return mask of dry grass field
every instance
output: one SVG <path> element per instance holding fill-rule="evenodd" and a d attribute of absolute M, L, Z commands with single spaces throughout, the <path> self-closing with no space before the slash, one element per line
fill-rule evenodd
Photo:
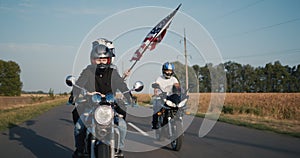
<path fill-rule="evenodd" d="M 34 105 L 38 103 L 49 101 L 54 99 L 48 96 L 50 95 L 44 94 L 24 94 L 26 95 L 16 96 L 11 96 L 13 97 L 7 96 L 0 96 L 0 110 L 7 109 L 9 109 L 19 107 Z M 56 98 L 62 97 L 60 96 L 56 96 Z"/>
<path fill-rule="evenodd" d="M 187 111 L 193 114 L 199 114 L 220 113 L 221 111 L 221 116 L 238 121 L 240 121 L 252 124 L 258 124 L 265 125 L 273 129 L 278 129 L 282 132 L 294 132 L 299 133 L 300 129 L 300 93 L 222 93 L 224 94 L 216 93 L 191 93 L 189 98 L 188 105 L 189 109 Z M 148 103 L 150 102 L 151 95 L 145 94 L 137 94 L 138 100 L 139 102 Z"/>
<path fill-rule="evenodd" d="M 239 114 L 257 116 L 276 119 L 281 120 L 281 119 L 294 120 L 300 120 L 300 93 L 226 93 L 224 101 L 224 105 L 222 109 L 223 114 L 241 115 Z M 199 99 L 199 107 L 198 113 L 204 113 L 209 110 L 208 105 L 215 99 L 210 97 L 214 94 L 206 93 L 201 93 Z"/>
<path fill-rule="evenodd" d="M 266 117 L 277 119 L 300 120 L 300 93 L 225 93 L 191 93 L 190 98 L 188 104 L 191 107 L 197 106 L 196 111 L 193 111 L 193 113 L 207 113 L 212 112 L 216 109 L 213 108 L 222 108 L 222 113 L 235 115 L 244 114 Z M 146 94 L 136 94 L 139 102 L 149 103 L 152 95 Z"/>

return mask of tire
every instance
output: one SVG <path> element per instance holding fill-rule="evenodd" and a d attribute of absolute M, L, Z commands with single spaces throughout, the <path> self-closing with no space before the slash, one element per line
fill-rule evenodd
<path fill-rule="evenodd" d="M 159 141 L 162 141 L 163 137 L 162 136 L 162 129 L 160 128 L 158 129 L 156 129 L 155 132 L 155 139 Z"/>
<path fill-rule="evenodd" d="M 184 136 L 183 135 L 183 129 L 182 125 L 180 121 L 176 121 L 176 135 L 174 135 L 178 138 L 175 139 L 170 143 L 173 150 L 175 151 L 179 151 L 181 148 L 183 141 Z"/>
<path fill-rule="evenodd" d="M 156 140 L 161 141 L 162 141 L 163 137 L 163 135 L 162 137 L 163 131 L 162 126 L 163 120 L 162 116 L 159 116 L 158 119 L 157 128 L 159 128 L 155 130 L 155 136 Z"/>
<path fill-rule="evenodd" d="M 110 150 L 111 150 L 109 146 L 103 143 L 101 143 L 97 145 L 96 148 L 96 157 L 99 158 L 109 158 L 111 157 L 110 152 L 111 154 Z"/>
<path fill-rule="evenodd" d="M 180 135 L 178 138 L 171 142 L 171 146 L 174 151 L 179 151 L 181 148 L 183 141 L 183 135 Z"/>

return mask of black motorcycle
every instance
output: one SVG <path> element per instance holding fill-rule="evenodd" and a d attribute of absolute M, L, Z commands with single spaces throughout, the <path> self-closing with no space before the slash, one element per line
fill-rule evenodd
<path fill-rule="evenodd" d="M 80 106 L 88 107 L 89 111 L 83 113 L 83 120 L 85 124 L 86 128 L 85 143 L 85 157 L 94 158 L 112 158 L 116 157 L 116 153 L 118 153 L 120 141 L 120 132 L 118 126 L 117 128 L 119 118 L 123 117 L 123 115 L 117 113 L 115 108 L 117 103 L 119 107 L 126 103 L 121 99 L 117 100 L 112 94 L 107 95 L 104 97 L 99 94 L 87 95 L 87 91 L 83 88 L 75 84 L 75 78 L 72 76 L 68 76 L 66 79 L 66 84 L 69 86 L 74 86 L 82 90 L 82 97 L 77 99 L 75 103 L 76 108 L 80 108 Z M 137 81 L 134 85 L 132 89 L 127 92 L 134 91 L 138 92 L 142 90 L 144 86 L 141 81 Z"/>
<path fill-rule="evenodd" d="M 165 92 L 163 92 L 158 84 L 154 83 L 153 85 L 152 83 L 152 88 L 156 88 L 161 90 L 162 92 L 158 97 L 161 102 L 161 104 L 162 108 L 157 112 L 158 118 L 158 128 L 155 132 L 156 139 L 159 140 L 163 140 L 163 138 L 166 138 L 172 141 L 171 142 L 170 144 L 172 149 L 176 151 L 180 151 L 183 141 L 184 134 L 183 123 L 183 118 L 186 107 L 186 103 L 188 100 L 189 96 L 187 95 L 188 91 L 187 89 L 184 93 L 175 93 L 169 96 L 167 96 Z"/>

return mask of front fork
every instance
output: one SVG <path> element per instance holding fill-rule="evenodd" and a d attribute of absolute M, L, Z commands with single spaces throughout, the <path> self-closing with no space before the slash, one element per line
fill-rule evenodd
<path fill-rule="evenodd" d="M 112 128 L 111 132 L 110 141 L 110 147 L 111 151 L 110 149 L 111 154 L 110 152 L 111 158 L 113 158 L 115 156 L 115 152 L 114 147 L 115 147 L 114 134 L 114 128 L 113 130 L 114 126 L 114 121 L 112 121 L 112 127 L 110 128 Z"/>
<path fill-rule="evenodd" d="M 168 121 L 169 135 L 171 139 L 174 135 L 174 134 L 171 121 L 172 118 L 170 117 L 168 117 Z M 179 119 L 177 120 L 173 120 L 175 123 L 176 126 L 176 121 L 180 121 L 181 127 L 183 127 L 183 123 L 182 116 L 181 116 L 177 118 Z M 179 127 L 176 127 L 176 131 L 177 129 Z"/>
<path fill-rule="evenodd" d="M 90 148 L 91 152 L 90 150 L 90 156 L 91 158 L 95 158 L 96 157 L 95 152 L 96 137 L 94 135 L 96 131 L 95 128 L 95 126 L 93 126 L 91 129 L 91 133 L 93 133 L 91 137 L 91 144 Z M 95 124 L 94 119 L 92 119 L 92 125 L 96 125 Z"/>
<path fill-rule="evenodd" d="M 171 121 L 171 117 L 168 117 L 168 121 L 169 133 L 170 138 L 174 137 L 173 136 L 172 128 Z"/>
<path fill-rule="evenodd" d="M 115 153 L 118 152 L 119 152 L 120 140 L 121 136 L 120 138 L 120 132 L 118 128 L 119 127 L 115 127 L 114 122 L 115 121 L 112 121 L 112 125 L 111 128 L 112 126 L 110 142 L 111 154 L 111 158 L 114 158 L 115 157 Z M 117 147 L 115 144 L 115 135 L 117 135 Z M 115 150 L 116 149 L 118 150 Z"/>
<path fill-rule="evenodd" d="M 118 128 L 116 127 L 114 127 L 114 122 L 112 121 L 111 131 L 110 136 L 110 148 L 111 148 L 110 152 L 111 158 L 114 158 L 115 156 L 115 148 L 117 149 L 117 153 L 118 152 L 120 143 L 120 132 Z M 93 135 L 92 134 L 91 140 L 90 153 L 90 157 L 92 158 L 96 158 L 95 151 L 96 141 L 96 137 Z M 115 147 L 115 133 L 116 133 L 118 138 L 117 137 L 118 142 L 117 142 L 118 144 L 117 145 L 119 146 Z M 94 133 L 95 135 L 96 129 L 95 131 L 95 127 L 92 127 L 91 129 L 93 134 Z M 94 124 L 94 119 L 92 119 L 92 124 Z"/>
<path fill-rule="evenodd" d="M 91 150 L 90 155 L 91 153 L 90 157 L 92 158 L 95 158 L 96 157 L 95 152 L 95 148 L 96 140 L 94 136 L 92 136 L 91 141 L 91 148 L 90 146 Z"/>

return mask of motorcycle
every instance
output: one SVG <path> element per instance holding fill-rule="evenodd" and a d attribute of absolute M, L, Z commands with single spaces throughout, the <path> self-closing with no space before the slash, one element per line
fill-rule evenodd
<path fill-rule="evenodd" d="M 152 84 L 152 88 L 156 88 L 161 90 L 159 91 L 163 92 L 158 97 L 161 102 L 161 104 L 162 108 L 157 112 L 158 118 L 158 129 L 155 130 L 155 136 L 157 140 L 161 140 L 165 137 L 170 140 L 171 140 L 171 144 L 170 142 L 171 148 L 175 151 L 179 151 L 181 148 L 183 141 L 184 136 L 183 123 L 183 118 L 186 107 L 186 102 L 188 101 L 189 97 L 187 94 L 189 90 L 188 88 L 185 92 L 186 93 L 181 94 L 175 93 L 169 96 L 166 95 L 166 92 L 163 91 L 157 83 L 153 83 L 155 84 Z M 167 125 L 167 127 L 163 126 Z"/>
<path fill-rule="evenodd" d="M 87 91 L 83 88 L 75 84 L 75 78 L 72 76 L 67 76 L 66 81 L 67 86 L 74 86 L 82 90 L 82 98 L 77 98 L 75 104 L 76 108 L 82 105 L 87 106 L 89 110 L 83 114 L 84 116 L 84 120 L 86 128 L 85 143 L 85 148 L 84 152 L 86 157 L 93 158 L 113 158 L 118 156 L 115 154 L 119 152 L 120 136 L 120 131 L 118 127 L 118 119 L 124 117 L 123 115 L 117 113 L 115 108 L 117 104 L 124 107 L 126 103 L 121 99 L 117 99 L 111 94 L 105 95 L 105 98 L 99 94 L 87 95 Z M 141 81 L 136 81 L 132 89 L 126 92 L 123 92 L 123 94 L 133 91 L 139 92 L 143 89 L 144 85 Z"/>

